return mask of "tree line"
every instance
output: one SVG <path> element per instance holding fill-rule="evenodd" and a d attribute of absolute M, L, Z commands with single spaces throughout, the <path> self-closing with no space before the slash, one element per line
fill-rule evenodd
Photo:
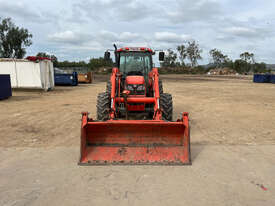
<path fill-rule="evenodd" d="M 221 50 L 216 49 L 216 48 L 209 51 L 209 54 L 212 60 L 213 67 L 217 68 L 221 68 L 226 67 L 234 70 L 239 73 L 246 73 L 250 72 L 259 73 L 263 73 L 268 72 L 267 66 L 264 62 L 258 63 L 255 61 L 255 57 L 254 53 L 244 52 L 239 55 L 239 58 L 234 61 L 230 59 L 227 55 L 223 54 Z"/>
<path fill-rule="evenodd" d="M 198 70 L 204 72 L 210 69 L 227 67 L 234 70 L 239 73 L 247 73 L 251 71 L 256 73 L 267 72 L 267 68 L 265 62 L 258 63 L 255 61 L 255 57 L 253 53 L 245 52 L 240 54 L 239 59 L 233 60 L 231 59 L 221 51 L 215 48 L 209 51 L 209 55 L 211 59 L 208 69 L 204 69 L 204 67 L 198 65 L 198 61 L 202 59 L 202 53 L 203 51 L 195 40 L 193 40 L 177 46 L 175 49 L 168 49 L 164 61 L 159 65 L 163 68 L 167 67 L 172 68 L 190 68 L 194 71 Z M 32 45 L 32 35 L 26 28 L 20 28 L 14 24 L 10 18 L 0 19 L 0 58 L 23 58 L 26 53 L 26 48 Z M 65 68 L 66 67 L 84 67 L 89 68 L 92 70 L 102 67 L 110 67 L 114 65 L 112 59 L 106 61 L 104 58 L 91 58 L 89 62 L 81 61 L 58 61 L 58 59 L 55 55 L 51 55 L 44 52 L 39 52 L 36 56 L 51 58 L 55 67 Z"/>
<path fill-rule="evenodd" d="M 106 60 L 102 57 L 96 58 L 92 58 L 88 61 L 90 62 L 80 61 L 58 61 L 58 59 L 55 55 L 51 55 L 43 52 L 39 52 L 36 56 L 42 57 L 46 57 L 52 59 L 54 67 L 61 68 L 61 69 L 63 68 L 82 67 L 89 68 L 92 70 L 94 70 L 101 67 L 112 67 L 114 64 L 112 60 L 113 59 Z"/>
<path fill-rule="evenodd" d="M 186 43 L 188 44 L 184 44 L 177 46 L 176 50 L 178 51 L 176 52 L 169 48 L 163 62 L 161 64 L 162 67 L 178 67 L 182 66 L 183 67 L 187 66 L 185 60 L 188 59 L 190 63 L 189 67 L 190 66 L 193 68 L 198 65 L 198 60 L 200 60 L 202 59 L 201 52 L 202 54 L 202 49 L 200 49 L 198 44 L 194 41 L 190 41 Z M 180 61 L 177 60 L 179 59 Z"/>
<path fill-rule="evenodd" d="M 244 52 L 240 54 L 239 58 L 234 61 L 231 59 L 221 51 L 215 48 L 209 51 L 209 54 L 211 61 L 205 70 L 205 72 L 211 69 L 218 68 L 223 68 L 227 67 L 241 74 L 251 72 L 257 73 L 261 73 L 268 72 L 267 65 L 263 62 L 257 63 L 255 60 L 255 54 L 248 52 Z M 161 67 L 165 68 L 166 67 L 185 67 L 198 68 L 198 60 L 202 60 L 201 54 L 203 51 L 197 42 L 193 40 L 181 45 L 178 45 L 175 50 L 169 49 L 168 50 L 164 60 L 161 64 Z M 189 63 L 185 63 L 187 59 Z"/>

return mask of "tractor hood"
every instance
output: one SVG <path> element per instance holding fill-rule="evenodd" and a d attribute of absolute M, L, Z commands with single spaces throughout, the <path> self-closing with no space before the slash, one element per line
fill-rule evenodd
<path fill-rule="evenodd" d="M 126 79 L 126 84 L 144 84 L 145 82 L 144 77 L 142 76 L 127 76 Z"/>

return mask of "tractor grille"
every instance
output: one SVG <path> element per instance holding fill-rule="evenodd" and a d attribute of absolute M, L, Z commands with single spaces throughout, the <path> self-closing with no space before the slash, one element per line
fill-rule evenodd
<path fill-rule="evenodd" d="M 130 95 L 145 95 L 145 86 L 142 84 L 137 85 L 139 84 L 129 84 L 128 86 L 127 84 L 127 88 L 130 92 Z"/>

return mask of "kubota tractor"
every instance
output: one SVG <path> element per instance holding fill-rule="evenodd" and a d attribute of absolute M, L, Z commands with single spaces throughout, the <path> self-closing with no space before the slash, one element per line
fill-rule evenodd
<path fill-rule="evenodd" d="M 190 149 L 190 134 L 188 113 L 183 113 L 181 118 L 173 123 L 173 104 L 171 94 L 163 93 L 162 83 L 159 79 L 158 69 L 153 67 L 152 56 L 156 53 L 149 48 L 139 47 L 128 47 L 117 49 L 114 44 L 115 48 L 114 52 L 117 66 L 112 69 L 111 80 L 107 82 L 106 91 L 98 95 L 97 100 L 97 120 L 90 119 L 87 112 L 82 112 L 82 117 L 80 159 L 79 164 L 89 164 L 93 165 L 104 164 L 172 164 L 176 165 L 191 164 Z M 164 52 L 159 52 L 159 60 L 163 62 L 164 56 Z M 103 58 L 110 59 L 110 52 L 108 50 Z"/>

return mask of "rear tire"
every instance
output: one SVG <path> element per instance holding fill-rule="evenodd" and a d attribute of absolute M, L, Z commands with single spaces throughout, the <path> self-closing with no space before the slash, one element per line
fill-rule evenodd
<path fill-rule="evenodd" d="M 168 121 L 172 121 L 173 117 L 173 106 L 172 95 L 167 93 L 164 93 L 160 95 L 160 107 L 162 110 L 162 117 L 163 119 Z"/>
<path fill-rule="evenodd" d="M 108 92 L 102 92 L 104 93 L 99 93 L 97 99 L 97 120 L 101 121 L 105 121 L 109 119 L 110 105 L 110 94 L 109 96 Z"/>

